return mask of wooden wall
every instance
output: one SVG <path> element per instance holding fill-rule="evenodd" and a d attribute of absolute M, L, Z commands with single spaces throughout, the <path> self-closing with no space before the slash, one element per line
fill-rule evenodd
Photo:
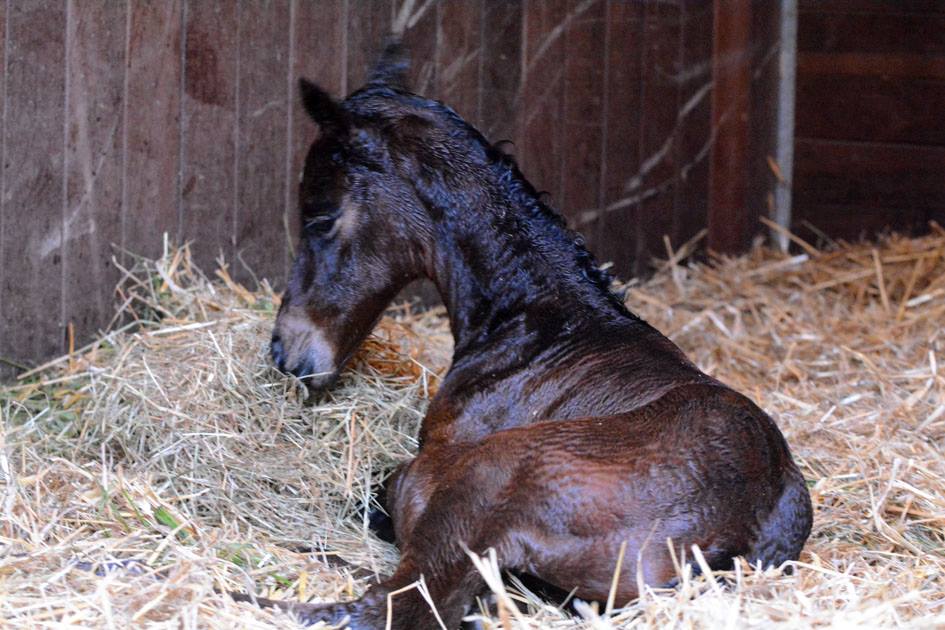
<path fill-rule="evenodd" d="M 795 175 L 793 220 L 796 231 L 810 238 L 817 238 L 817 230 L 833 237 L 852 239 L 888 228 L 907 232 L 924 231 L 930 218 L 945 224 L 945 1 L 935 0 L 801 0 L 799 19 Z"/>
<path fill-rule="evenodd" d="M 295 231 L 295 188 L 304 153 L 316 131 L 297 106 L 295 79 L 304 74 L 340 95 L 359 87 L 385 33 L 402 26 L 415 60 L 412 71 L 416 91 L 445 100 L 493 140 L 510 140 L 526 174 L 585 236 L 601 261 L 612 261 L 622 276 L 646 269 L 653 255 L 665 257 L 664 234 L 677 247 L 707 225 L 712 130 L 714 6 L 712 0 L 318 0 L 0 0 L 0 100 L 2 104 L 0 198 L 0 375 L 63 351 L 67 323 L 73 323 L 81 343 L 109 321 L 114 308 L 113 287 L 118 275 L 110 259 L 125 250 L 154 257 L 160 253 L 165 232 L 175 241 L 192 240 L 198 262 L 209 270 L 222 253 L 237 278 L 250 284 L 262 276 L 281 286 L 289 263 L 288 246 Z M 724 57 L 723 64 L 754 64 L 772 57 L 747 33 L 746 48 Z M 750 222 L 736 236 L 735 247 L 743 246 L 757 227 Z M 753 6 L 756 14 L 770 5 L 742 0 L 721 0 L 723 5 Z M 751 168 L 733 165 L 743 175 L 765 161 L 755 149 Z M 763 67 L 739 74 L 754 81 Z M 741 116 L 717 112 L 740 125 Z M 757 206 L 742 217 L 758 217 Z"/>

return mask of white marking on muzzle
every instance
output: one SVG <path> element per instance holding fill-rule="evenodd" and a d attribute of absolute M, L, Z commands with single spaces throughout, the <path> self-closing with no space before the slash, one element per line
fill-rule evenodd
<path fill-rule="evenodd" d="M 290 312 L 283 313 L 277 320 L 276 331 L 282 341 L 285 354 L 285 366 L 289 371 L 296 370 L 300 365 L 309 364 L 309 374 L 301 376 L 306 380 L 311 379 L 315 381 L 333 374 L 337 368 L 335 351 L 322 329 L 311 321 L 307 315 L 301 315 Z"/>

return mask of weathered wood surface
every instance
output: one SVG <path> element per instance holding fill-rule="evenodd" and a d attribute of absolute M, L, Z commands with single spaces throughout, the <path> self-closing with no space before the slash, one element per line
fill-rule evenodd
<path fill-rule="evenodd" d="M 0 183 L 0 240 L 3 244 L 0 259 L 0 357 L 21 366 L 33 359 L 57 352 L 63 348 L 64 330 L 60 326 L 62 315 L 62 289 L 65 278 L 62 246 L 64 201 L 66 196 L 64 160 L 66 69 L 63 63 L 66 44 L 66 4 L 52 6 L 40 0 L 7 3 L 5 18 L 4 95 L 2 122 L 3 136 L 3 162 Z"/>
<path fill-rule="evenodd" d="M 749 174 L 743 166 L 748 162 L 751 122 L 751 66 L 746 61 L 750 56 L 752 7 L 750 0 L 732 0 L 716 3 L 714 9 L 713 75 L 714 87 L 712 94 L 711 126 L 719 131 L 719 135 L 710 152 L 710 178 L 708 224 L 710 228 L 709 247 L 722 251 L 737 249 L 751 230 L 749 216 L 752 211 L 748 204 Z"/>
<path fill-rule="evenodd" d="M 237 188 L 237 123 L 239 18 L 240 6 L 228 0 L 215 0 L 188 3 L 185 10 L 184 39 L 184 87 L 182 96 L 181 203 L 181 239 L 194 243 L 195 263 L 209 272 L 222 254 L 227 261 L 232 261 L 236 226 Z"/>
<path fill-rule="evenodd" d="M 122 183 L 124 192 L 123 231 L 122 248 L 132 253 L 152 257 L 160 255 L 163 247 L 162 235 L 166 233 L 175 241 L 179 235 L 181 156 L 181 101 L 183 0 L 156 0 L 152 2 L 128 2 L 127 13 L 124 112 L 124 165 Z"/>
<path fill-rule="evenodd" d="M 240 3 L 239 29 L 240 41 L 238 61 L 240 87 L 237 100 L 237 186 L 235 251 L 232 265 L 234 278 L 252 285 L 256 279 L 273 278 L 281 282 L 286 274 L 284 217 L 285 211 L 288 128 L 288 102 L 292 95 L 289 86 L 290 9 L 288 0 L 255 0 Z"/>
<path fill-rule="evenodd" d="M 101 288 L 116 285 L 119 272 L 111 260 L 115 254 L 110 244 L 122 241 L 122 166 L 124 129 L 123 116 L 124 76 L 110 70 L 115 59 L 124 60 L 126 17 L 124 7 L 117 3 L 88 4 L 70 0 L 67 2 L 65 107 L 66 129 L 64 167 L 66 186 L 62 224 L 62 313 L 74 326 L 75 338 L 86 339 L 102 325 L 102 314 L 113 310 L 111 295 Z"/>
<path fill-rule="evenodd" d="M 846 0 L 827 2 L 801 0 L 799 17 L 794 222 L 795 230 L 814 240 L 820 231 L 833 237 L 856 238 L 885 229 L 912 232 L 924 231 L 931 219 L 945 224 L 945 127 L 942 123 L 945 106 L 945 2 L 938 0 Z"/>
<path fill-rule="evenodd" d="M 113 255 L 128 262 L 123 250 L 152 257 L 162 252 L 164 232 L 174 241 L 190 240 L 197 263 L 210 270 L 222 254 L 236 278 L 249 284 L 264 277 L 277 287 L 283 284 L 298 226 L 295 211 L 298 176 L 316 130 L 296 103 L 295 78 L 304 74 L 342 96 L 361 84 L 383 38 L 392 29 L 403 29 L 414 60 L 411 75 L 418 91 L 444 100 L 494 141 L 506 140 L 528 177 L 585 237 L 602 262 L 611 261 L 622 276 L 646 270 L 654 256 L 665 256 L 664 235 L 677 247 L 706 225 L 709 178 L 713 3 L 709 0 L 518 0 L 400 0 L 364 2 L 353 0 L 133 0 L 91 3 L 21 0 L 0 3 L 0 54 L 3 59 L 0 200 L 0 359 L 27 366 L 65 349 L 68 325 L 73 323 L 80 343 L 111 320 L 115 305 Z M 0 377 L 15 372 L 0 360 Z M 903 128 L 904 137 L 919 135 L 918 129 Z"/>

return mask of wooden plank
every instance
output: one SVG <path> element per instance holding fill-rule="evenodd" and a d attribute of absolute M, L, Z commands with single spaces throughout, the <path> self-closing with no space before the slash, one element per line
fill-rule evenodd
<path fill-rule="evenodd" d="M 480 126 L 479 78 L 482 47 L 482 14 L 483 6 L 481 0 L 467 0 L 462 2 L 445 2 L 437 5 L 437 49 L 436 53 L 437 65 L 436 75 L 437 87 L 437 97 L 452 108 L 462 117 L 475 126 Z"/>
<path fill-rule="evenodd" d="M 799 54 L 797 72 L 802 75 L 852 75 L 901 80 L 907 79 L 945 80 L 945 57 L 916 54 L 864 53 L 808 53 Z"/>
<path fill-rule="evenodd" d="M 675 193 L 671 241 L 674 247 L 679 247 L 706 226 L 708 210 L 709 153 L 711 146 L 711 97 L 712 79 L 711 72 L 713 4 L 711 0 L 693 0 L 682 5 L 680 107 L 675 148 L 678 177 Z"/>
<path fill-rule="evenodd" d="M 911 14 L 934 15 L 945 15 L 945 4 L 940 0 L 831 0 L 827 3 L 823 0 L 799 0 L 798 4 L 800 12 L 810 12 L 833 13 L 845 15 L 854 15 L 860 13 L 891 15 L 906 15 Z"/>
<path fill-rule="evenodd" d="M 792 231 L 809 242 L 818 244 L 824 233 L 833 239 L 841 239 L 851 242 L 863 239 L 875 239 L 876 235 L 890 231 L 910 235 L 916 235 L 927 232 L 929 214 L 922 209 L 899 206 L 870 206 L 822 203 L 807 198 L 804 194 L 796 195 L 792 219 Z"/>
<path fill-rule="evenodd" d="M 288 0 L 254 0 L 241 4 L 240 17 L 237 165 L 236 251 L 233 269 L 235 278 L 251 285 L 265 277 L 281 285 L 286 275 L 286 241 L 283 230 L 286 198 L 287 105 L 288 99 L 290 8 Z"/>
<path fill-rule="evenodd" d="M 681 48 L 682 12 L 680 6 L 667 3 L 650 2 L 645 5 L 644 17 L 642 110 L 639 170 L 629 184 L 627 192 L 641 197 L 638 217 L 635 262 L 637 273 L 649 271 L 653 257 L 666 258 L 663 236 L 672 234 L 674 221 L 673 217 L 679 174 L 676 151 L 677 115 L 680 105 L 681 92 L 677 77 L 681 77 Z"/>
<path fill-rule="evenodd" d="M 644 4 L 610 0 L 607 5 L 605 76 L 605 86 L 602 118 L 604 131 L 601 164 L 601 205 L 599 209 L 576 217 L 575 226 L 595 242 L 594 252 L 600 262 L 614 262 L 614 273 L 626 279 L 634 274 L 637 234 L 636 229 L 639 218 L 639 200 L 635 199 L 637 190 L 627 191 L 639 171 L 641 150 L 640 135 L 642 116 L 643 46 Z"/>
<path fill-rule="evenodd" d="M 162 254 L 164 232 L 176 240 L 179 234 L 180 152 L 180 109 L 182 0 L 168 0 L 151 2 L 130 2 L 126 59 L 125 127 L 123 247 L 132 253 L 154 258 Z"/>
<path fill-rule="evenodd" d="M 293 0 L 295 14 L 293 20 L 292 86 L 293 94 L 291 111 L 295 122 L 307 122 L 307 140 L 299 145 L 307 150 L 313 139 L 316 127 L 303 112 L 297 93 L 297 78 L 304 76 L 336 96 L 342 97 L 346 78 L 344 61 L 346 53 L 348 0 L 324 0 L 316 4 L 305 0 Z"/>
<path fill-rule="evenodd" d="M 801 73 L 797 83 L 797 136 L 826 139 L 904 143 L 945 146 L 945 125 L 941 124 L 945 103 L 945 81 L 895 80 L 881 77 L 832 75 L 816 75 Z"/>
<path fill-rule="evenodd" d="M 190 241 L 195 262 L 208 274 L 215 270 L 221 253 L 228 263 L 232 263 L 233 237 L 235 231 L 236 175 L 234 168 L 236 149 L 236 118 L 239 5 L 227 0 L 188 0 L 185 11 L 184 68 L 182 101 L 181 194 L 181 239 Z"/>
<path fill-rule="evenodd" d="M 759 219 L 762 213 L 773 218 L 779 181 L 770 164 L 778 154 L 778 104 L 780 93 L 779 40 L 781 31 L 779 3 L 751 3 L 750 34 L 749 90 L 747 123 L 748 129 L 748 148 L 745 162 L 737 173 L 746 180 L 746 194 L 745 203 L 740 219 L 743 227 L 740 246 L 730 252 L 739 253 L 748 249 L 754 236 L 759 233 L 761 226 Z"/>
<path fill-rule="evenodd" d="M 68 0 L 67 40 L 69 47 L 66 53 L 67 92 L 65 172 L 66 180 L 66 196 L 63 223 L 63 321 L 74 325 L 77 344 L 84 344 L 113 317 L 115 307 L 114 290 L 119 274 L 111 259 L 119 254 L 117 247 L 121 242 L 122 196 L 121 191 L 123 120 L 124 62 L 127 22 L 127 6 L 122 3 L 86 4 Z"/>
<path fill-rule="evenodd" d="M 797 206 L 818 204 L 856 207 L 919 208 L 925 211 L 945 207 L 945 179 L 941 175 L 945 170 L 945 147 L 924 147 L 920 146 L 856 142 L 841 142 L 799 138 L 796 142 L 795 187 L 798 197 Z"/>
<path fill-rule="evenodd" d="M 300 222 L 298 210 L 298 187 L 307 153 L 317 136 L 317 127 L 302 108 L 297 89 L 297 77 L 305 77 L 340 98 L 346 81 L 344 64 L 347 21 L 346 10 L 347 0 L 328 0 L 318 3 L 293 0 L 293 19 L 291 63 L 292 67 L 289 81 L 288 156 L 287 160 L 285 222 L 289 231 L 287 236 L 290 246 L 294 248 L 299 235 Z"/>
<path fill-rule="evenodd" d="M 749 104 L 751 77 L 750 41 L 752 17 L 751 3 L 746 0 L 715 3 L 714 16 L 713 70 L 714 86 L 712 97 L 712 128 L 717 130 L 717 136 L 710 155 L 710 171 L 708 225 L 708 245 L 711 250 L 724 253 L 741 251 L 747 245 L 753 225 L 749 225 L 748 206 L 748 182 L 744 174 L 748 163 L 750 135 Z"/>
<path fill-rule="evenodd" d="M 8 3 L 4 2 L 0 4 L 0 68 L 4 68 L 4 73 L 0 80 L 0 264 L 4 261 L 4 250 L 5 206 L 3 198 L 6 157 L 5 151 L 6 89 L 7 78 L 6 67 L 7 48 L 6 44 L 7 22 L 7 11 Z M 7 338 L 4 334 L 0 339 L 0 383 L 12 378 L 17 370 L 11 365 L 3 361 L 9 349 L 3 339 Z M 0 265 L 0 334 L 5 330 L 5 302 L 4 285 L 5 266 Z"/>
<path fill-rule="evenodd" d="M 839 13 L 817 10 L 808 10 L 799 13 L 798 52 L 803 53 L 871 53 L 904 54 L 916 56 L 945 56 L 945 14 L 939 15 L 864 13 Z"/>
<path fill-rule="evenodd" d="M 362 87 L 377 58 L 386 37 L 390 34 L 392 22 L 392 11 L 393 5 L 387 2 L 372 1 L 368 2 L 349 0 L 348 11 L 346 74 L 346 92 L 350 93 Z"/>
<path fill-rule="evenodd" d="M 480 131 L 492 142 L 511 140 L 516 137 L 516 95 L 521 83 L 522 31 L 523 3 L 485 2 L 483 7 L 482 60 L 480 83 L 481 96 Z"/>
<path fill-rule="evenodd" d="M 437 84 L 438 56 L 438 37 L 439 3 L 402 1 L 393 3 L 398 10 L 393 28 L 402 32 L 402 40 L 408 51 L 411 63 L 408 75 L 408 83 L 411 90 L 420 95 L 432 98 L 438 98 Z"/>
<path fill-rule="evenodd" d="M 840 0 L 829 3 L 801 0 L 798 46 L 797 121 L 795 196 L 795 228 L 806 220 L 835 237 L 853 238 L 885 229 L 913 232 L 925 229 L 927 221 L 945 216 L 945 184 L 941 175 L 945 166 L 945 133 L 940 122 L 945 99 L 945 3 L 928 0 Z"/>
<path fill-rule="evenodd" d="M 563 100 L 561 96 L 564 83 L 564 40 L 562 36 L 568 17 L 566 2 L 559 0 L 529 0 L 525 6 L 523 20 L 523 62 L 521 85 L 518 103 L 519 116 L 517 146 L 523 172 L 536 188 L 549 194 L 549 202 L 557 207 L 561 200 L 561 136 L 558 132 L 563 114 Z"/>
<path fill-rule="evenodd" d="M 7 4 L 5 49 L 2 187 L 0 194 L 3 206 L 2 255 L 0 262 L 0 298 L 3 302 L 3 315 L 0 321 L 0 357 L 24 365 L 63 350 L 63 331 L 61 324 L 62 248 L 62 222 L 64 195 L 63 160 L 64 132 L 66 10 L 64 4 L 51 5 L 41 0 L 25 0 Z"/>
<path fill-rule="evenodd" d="M 561 127 L 561 208 L 571 225 L 575 225 L 583 213 L 596 210 L 602 206 L 601 181 L 601 169 L 603 158 L 605 72 L 606 2 L 599 1 L 582 8 L 580 0 L 573 0 L 568 3 L 568 15 L 576 15 L 568 23 L 564 33 L 564 60 L 563 113 Z M 604 234 L 593 232 L 586 234 L 590 249 L 596 253 L 598 242 L 608 237 Z"/>

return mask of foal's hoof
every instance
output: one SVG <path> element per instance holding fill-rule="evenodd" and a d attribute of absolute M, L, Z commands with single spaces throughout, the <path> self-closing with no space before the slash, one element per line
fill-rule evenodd
<path fill-rule="evenodd" d="M 392 544 L 396 542 L 396 538 L 393 521 L 389 515 L 380 508 L 375 508 L 368 511 L 368 526 L 370 530 L 374 532 L 377 537 L 386 542 Z"/>
<path fill-rule="evenodd" d="M 356 618 L 357 602 L 321 604 L 276 600 L 258 597 L 249 594 L 229 592 L 229 596 L 236 601 L 252 603 L 264 608 L 272 608 L 289 613 L 298 619 L 303 625 L 311 625 L 321 622 L 331 625 L 356 630 L 374 630 L 378 626 L 362 623 Z"/>

